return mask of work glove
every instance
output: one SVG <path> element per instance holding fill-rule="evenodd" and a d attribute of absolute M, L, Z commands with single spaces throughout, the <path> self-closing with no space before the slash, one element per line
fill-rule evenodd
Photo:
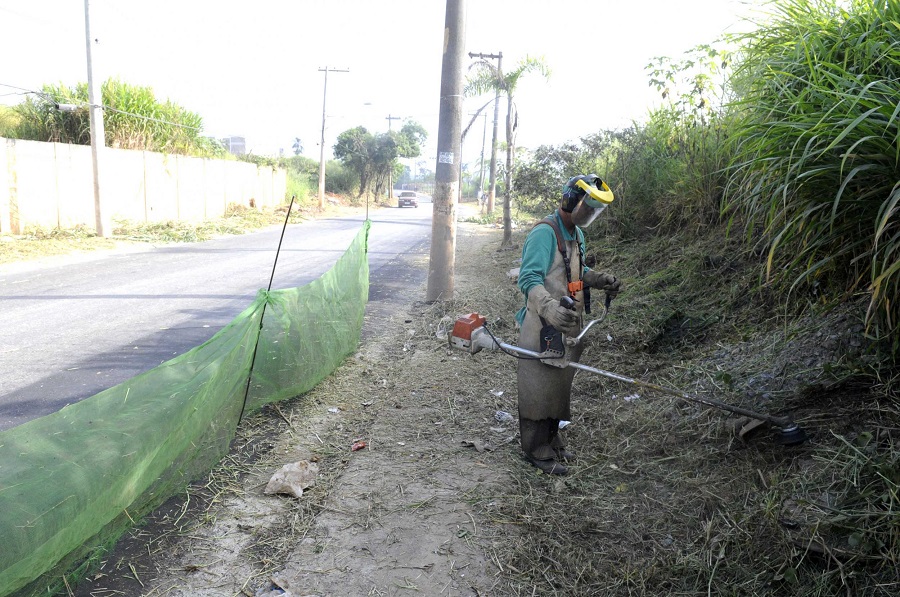
<path fill-rule="evenodd" d="M 605 291 L 613 299 L 622 289 L 622 283 L 615 276 L 608 274 L 595 272 L 594 270 L 589 270 L 583 274 L 583 280 L 584 284 L 590 287 Z"/>
<path fill-rule="evenodd" d="M 532 309 L 550 325 L 567 335 L 576 336 L 580 330 L 577 313 L 575 310 L 569 309 L 560 305 L 559 299 L 553 298 L 543 285 L 531 287 L 528 294 L 528 307 Z"/>

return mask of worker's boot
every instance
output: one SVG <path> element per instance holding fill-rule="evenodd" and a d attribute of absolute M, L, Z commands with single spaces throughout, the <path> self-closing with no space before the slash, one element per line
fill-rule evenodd
<path fill-rule="evenodd" d="M 549 431 L 552 420 L 548 419 L 536 420 L 525 419 L 520 416 L 520 435 L 522 448 L 527 461 L 547 474 L 564 475 L 568 474 L 568 469 L 556 459 L 557 455 L 550 443 Z"/>
<path fill-rule="evenodd" d="M 559 420 L 551 419 L 549 431 L 550 440 L 549 445 L 554 449 L 556 458 L 561 461 L 568 462 L 574 462 L 576 458 L 575 454 L 567 450 L 564 436 L 559 429 Z"/>

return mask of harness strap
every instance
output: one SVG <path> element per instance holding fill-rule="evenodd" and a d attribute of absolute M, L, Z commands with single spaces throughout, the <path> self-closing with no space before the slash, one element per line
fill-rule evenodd
<path fill-rule="evenodd" d="M 574 297 L 575 292 L 585 289 L 579 271 L 579 280 L 572 282 L 571 264 L 559 226 L 553 217 L 550 216 L 535 224 L 535 227 L 542 224 L 549 225 L 554 231 L 557 242 L 557 247 L 562 256 L 564 262 L 567 282 L 567 286 L 570 296 Z M 576 231 L 576 243 L 579 249 L 580 262 L 583 266 L 584 260 L 583 249 L 578 239 Z"/>
<path fill-rule="evenodd" d="M 567 282 L 567 288 L 570 296 L 574 298 L 576 292 L 584 290 L 585 310 L 587 313 L 591 313 L 589 288 L 584 285 L 580 271 L 578 281 L 572 282 L 571 265 L 561 231 L 558 224 L 553 216 L 548 216 L 533 226 L 536 227 L 542 224 L 548 225 L 553 229 L 557 242 L 557 247 L 562 256 L 564 263 Z M 582 244 L 579 240 L 577 230 L 574 238 L 578 247 L 581 267 L 583 268 L 584 264 L 584 252 Z"/>

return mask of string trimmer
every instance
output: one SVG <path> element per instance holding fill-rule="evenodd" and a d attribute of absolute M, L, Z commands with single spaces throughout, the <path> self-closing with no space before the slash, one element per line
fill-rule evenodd
<path fill-rule="evenodd" d="M 797 445 L 806 441 L 807 436 L 803 429 L 788 417 L 779 417 L 754 411 L 708 398 L 693 396 L 681 391 L 589 366 L 569 359 L 570 348 L 580 343 L 590 328 L 604 320 L 608 312 L 611 298 L 607 295 L 605 309 L 601 316 L 587 323 L 581 332 L 575 337 L 564 336 L 564 342 L 553 341 L 548 337 L 544 343 L 546 349 L 540 352 L 523 348 L 503 342 L 495 337 L 487 327 L 485 318 L 476 312 L 458 318 L 449 337 L 451 347 L 475 354 L 481 350 L 499 350 L 520 358 L 535 358 L 548 365 L 561 368 L 568 367 L 584 371 L 635 386 L 649 389 L 668 394 L 687 401 L 723 410 L 772 425 L 776 430 L 776 442 L 782 445 Z M 560 304 L 572 308 L 570 297 L 563 297 Z"/>

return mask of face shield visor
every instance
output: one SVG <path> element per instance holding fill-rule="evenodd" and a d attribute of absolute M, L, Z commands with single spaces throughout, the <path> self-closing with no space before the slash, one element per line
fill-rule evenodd
<path fill-rule="evenodd" d="M 600 215 L 607 205 L 613 201 L 614 197 L 612 192 L 605 182 L 598 178 L 592 179 L 593 185 L 589 184 L 586 180 L 580 179 L 575 182 L 576 186 L 584 191 L 584 195 L 572 211 L 571 213 L 572 221 L 578 227 L 583 228 L 588 226 Z"/>

